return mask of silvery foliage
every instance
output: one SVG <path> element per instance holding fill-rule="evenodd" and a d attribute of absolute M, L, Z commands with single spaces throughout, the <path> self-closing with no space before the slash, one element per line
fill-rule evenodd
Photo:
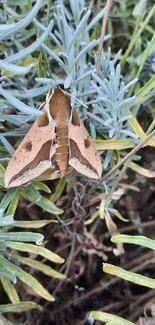
<path fill-rule="evenodd" d="M 103 133 L 107 138 L 114 139 L 127 137 L 134 137 L 127 122 L 130 117 L 128 113 L 134 102 L 134 97 L 127 98 L 126 93 L 131 85 L 137 81 L 135 79 L 127 85 L 124 84 L 119 65 L 115 66 L 120 54 L 120 50 L 112 61 L 110 48 L 106 57 L 102 52 L 100 67 L 100 72 L 98 76 L 96 73 L 96 52 L 99 44 L 99 40 L 92 40 L 90 36 L 91 32 L 95 25 L 104 15 L 104 9 L 97 14 L 95 18 L 91 19 L 91 11 L 85 7 L 85 0 L 69 0 L 69 5 L 65 6 L 65 1 L 61 0 L 57 0 L 51 9 L 50 16 L 50 22 L 46 28 L 46 10 L 41 16 L 41 22 L 35 18 L 40 9 L 44 5 L 44 0 L 37 0 L 31 11 L 23 18 L 16 23 L 8 24 L 4 24 L 0 26 L 0 39 L 2 43 L 4 39 L 6 47 L 4 54 L 6 59 L 0 60 L 0 68 L 13 74 L 12 78 L 5 76 L 1 77 L 0 93 L 3 97 L 1 104 L 0 116 L 1 122 L 6 121 L 16 124 L 17 128 L 13 132 L 2 133 L 0 135 L 1 142 L 12 155 L 11 147 L 6 139 L 6 136 L 21 136 L 25 134 L 29 127 L 29 122 L 33 121 L 42 112 L 38 109 L 41 103 L 39 96 L 47 94 L 48 90 L 58 85 L 63 86 L 67 94 L 70 94 L 72 104 L 79 114 L 81 118 L 87 122 L 92 136 L 96 138 L 96 128 Z M 18 65 L 21 61 L 28 59 L 32 53 L 42 50 L 46 55 L 48 63 L 52 68 L 52 75 L 47 71 L 47 78 L 35 78 L 36 82 L 32 89 L 28 89 L 29 85 L 36 75 L 36 63 L 34 59 L 29 61 L 26 66 Z M 22 44 L 32 36 L 38 31 L 36 42 L 25 48 Z M 17 108 L 18 114 L 7 115 L 2 112 L 8 107 L 8 101 L 10 109 Z M 23 29 L 31 25 L 27 34 Z M 6 21 L 10 20 L 6 12 Z M 111 36 L 105 35 L 105 41 Z M 63 73 L 66 77 L 60 77 Z M 12 10 L 16 11 L 16 6 Z"/>

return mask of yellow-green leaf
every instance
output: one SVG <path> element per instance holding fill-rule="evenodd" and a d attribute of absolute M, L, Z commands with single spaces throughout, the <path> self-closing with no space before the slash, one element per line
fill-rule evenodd
<path fill-rule="evenodd" d="M 135 117 L 130 111 L 129 114 L 131 117 L 132 118 L 128 120 L 129 123 L 132 128 L 132 129 L 137 136 L 142 140 L 144 140 L 147 136 L 143 130 L 139 123 Z"/>
<path fill-rule="evenodd" d="M 45 274 L 54 278 L 63 279 L 66 277 L 65 275 L 56 271 L 52 268 L 51 267 L 40 262 L 32 259 L 30 258 L 28 258 L 22 257 L 18 255 L 14 255 L 14 259 L 15 258 L 23 264 L 30 266 L 32 268 L 39 270 L 39 271 L 44 273 Z"/>
<path fill-rule="evenodd" d="M 46 248 L 38 246 L 31 244 L 14 242 L 10 241 L 11 242 L 7 241 L 8 242 L 4 242 L 4 245 L 11 248 L 19 251 L 28 252 L 35 254 L 40 255 L 45 258 L 55 263 L 59 263 L 60 264 L 64 262 L 64 259 L 62 258 L 58 255 L 52 252 Z"/>
<path fill-rule="evenodd" d="M 17 207 L 20 193 L 20 190 L 18 189 L 14 189 L 14 193 L 13 191 L 11 201 L 10 203 L 6 213 L 8 215 L 14 215 Z"/>
<path fill-rule="evenodd" d="M 123 217 L 120 212 L 114 209 L 110 210 L 110 212 L 116 216 L 116 217 L 122 221 L 127 222 L 129 222 L 129 220 Z"/>
<path fill-rule="evenodd" d="M 155 289 L 155 280 L 151 278 L 146 277 L 139 274 L 133 272 L 127 271 L 119 267 L 106 263 L 104 263 L 103 266 L 103 271 L 106 273 L 114 275 L 123 279 L 139 285 L 154 289 Z"/>
<path fill-rule="evenodd" d="M 111 236 L 117 234 L 118 232 L 117 227 L 115 223 L 112 219 L 108 211 L 106 212 L 105 213 L 105 219 L 106 225 L 111 235 Z"/>
<path fill-rule="evenodd" d="M 51 193 L 51 191 L 49 187 L 45 184 L 40 181 L 36 182 L 38 181 L 33 181 L 33 184 L 36 189 L 40 191 L 40 190 L 45 192 L 46 193 Z"/>
<path fill-rule="evenodd" d="M 16 276 L 23 282 L 25 283 L 30 287 L 40 296 L 49 301 L 53 301 L 55 300 L 54 298 L 34 277 L 23 270 L 19 267 L 6 260 L 4 257 L 0 256 L 0 267 L 4 270 L 6 270 L 10 272 Z"/>
<path fill-rule="evenodd" d="M 119 139 L 115 140 L 93 140 L 97 148 L 97 150 L 123 150 L 129 148 L 133 148 L 135 146 L 133 140 L 131 139 Z"/>
<path fill-rule="evenodd" d="M 104 312 L 98 311 L 92 311 L 90 314 L 93 319 L 94 317 L 94 319 L 105 323 L 105 322 L 109 324 L 110 324 L 110 323 L 114 325 L 114 324 L 117 325 L 136 325 L 135 323 L 128 321 L 118 316 L 116 316 L 112 314 Z"/>
<path fill-rule="evenodd" d="M 41 311 L 43 310 L 42 306 L 36 304 L 36 303 L 29 301 L 24 301 L 14 304 L 10 303 L 12 304 L 6 304 L 0 305 L 0 313 L 17 312 L 21 312 L 33 309 L 35 308 Z"/>
<path fill-rule="evenodd" d="M 89 225 L 90 224 L 99 216 L 99 210 L 98 210 L 90 217 L 92 218 L 87 219 L 84 223 L 85 225 Z"/>
<path fill-rule="evenodd" d="M 141 89 L 137 91 L 136 95 L 136 99 L 135 104 L 136 106 L 146 101 L 149 98 L 146 98 L 146 97 L 151 90 L 155 87 L 155 75 L 153 75 L 153 77 L 146 83 L 145 84 Z M 153 92 L 152 94 L 151 98 L 153 96 Z"/>
<path fill-rule="evenodd" d="M 0 163 L 0 185 L 3 186 L 4 186 L 4 179 L 5 169 Z"/>
<path fill-rule="evenodd" d="M 12 227 L 27 228 L 33 228 L 35 229 L 43 227 L 51 223 L 51 222 L 55 223 L 59 223 L 58 222 L 57 220 L 38 220 L 36 221 L 15 221 L 13 225 L 12 226 Z"/>
<path fill-rule="evenodd" d="M 9 298 L 12 303 L 16 303 L 20 301 L 18 294 L 14 286 L 10 280 L 11 279 L 9 279 L 5 277 L 1 277 L 1 280 L 3 287 Z"/>
<path fill-rule="evenodd" d="M 145 168 L 140 166 L 137 164 L 133 162 L 130 162 L 128 166 L 133 170 L 135 171 L 139 174 L 145 177 L 152 178 L 154 178 L 155 176 L 155 171 L 151 171 Z"/>
<path fill-rule="evenodd" d="M 56 205 L 52 202 L 44 197 L 41 196 L 39 200 L 38 201 L 33 197 L 32 197 L 28 191 L 28 189 L 27 191 L 26 189 L 22 191 L 22 195 L 26 200 L 30 201 L 35 204 L 39 206 L 46 211 L 50 213 L 58 215 L 63 213 L 63 210 L 60 209 L 56 207 Z"/>
<path fill-rule="evenodd" d="M 0 325 L 15 325 L 13 323 L 7 320 L 4 316 L 5 315 L 0 314 Z"/>
<path fill-rule="evenodd" d="M 11 241 L 17 241 L 15 242 L 19 241 L 30 242 L 34 242 L 38 245 L 41 245 L 43 241 L 44 237 L 43 235 L 39 233 L 27 232 L 0 232 L 0 241 L 3 241 L 4 246 L 8 240 L 9 243 Z"/>
<path fill-rule="evenodd" d="M 99 214 L 101 219 L 104 219 L 105 211 L 105 199 L 101 201 L 99 210 Z"/>
<path fill-rule="evenodd" d="M 151 239 L 144 236 L 134 236 L 126 235 L 120 234 L 122 235 L 117 235 L 112 237 L 111 240 L 112 242 L 117 243 L 125 243 L 134 244 L 142 246 L 155 250 L 155 241 Z"/>
<path fill-rule="evenodd" d="M 144 140 L 147 136 L 147 135 L 144 131 L 139 123 L 135 117 L 130 111 L 129 114 L 131 117 L 132 118 L 128 120 L 129 123 L 132 128 L 132 129 L 137 136 L 142 140 Z M 154 147 L 155 145 L 155 137 L 154 137 L 149 141 L 147 142 L 146 146 L 148 146 L 149 145 Z"/>
<path fill-rule="evenodd" d="M 52 193 L 51 200 L 53 202 L 57 201 L 60 197 L 65 187 L 66 183 L 66 178 L 61 178 L 58 183 L 55 191 L 53 195 Z"/>

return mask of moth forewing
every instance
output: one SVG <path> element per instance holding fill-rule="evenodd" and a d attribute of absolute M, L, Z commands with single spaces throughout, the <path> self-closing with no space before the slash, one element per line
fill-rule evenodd
<path fill-rule="evenodd" d="M 69 165 L 79 172 L 80 173 L 88 177 L 92 178 L 97 179 L 101 178 L 102 170 L 102 166 L 100 157 L 93 142 L 77 113 L 73 110 L 72 113 L 72 120 L 68 122 L 68 134 L 70 145 L 69 161 Z"/>
<path fill-rule="evenodd" d="M 41 174 L 51 166 L 51 148 L 53 144 L 53 141 L 55 137 L 55 124 L 50 124 L 46 113 L 38 117 L 17 149 L 11 159 L 7 167 L 4 180 L 4 184 L 6 188 L 12 187 L 16 187 L 27 183 L 37 177 Z M 52 155 L 55 153 L 53 151 Z"/>

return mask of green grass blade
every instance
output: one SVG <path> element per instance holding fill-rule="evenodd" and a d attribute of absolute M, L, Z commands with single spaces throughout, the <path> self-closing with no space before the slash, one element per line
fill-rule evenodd
<path fill-rule="evenodd" d="M 153 76 L 140 90 L 139 89 L 135 95 L 136 96 L 135 105 L 136 106 L 143 103 L 147 100 L 148 100 L 148 96 L 147 98 L 149 92 L 155 87 L 155 75 L 153 75 Z M 151 97 L 155 96 L 154 95 L 154 93 L 152 93 Z"/>
<path fill-rule="evenodd" d="M 130 43 L 123 57 L 121 62 L 122 68 L 122 70 L 124 66 L 128 57 L 129 57 L 129 55 L 136 43 L 138 39 L 147 25 L 152 16 L 155 14 L 155 4 L 148 13 L 147 17 L 145 19 L 140 27 L 135 34 L 134 32 L 133 35 L 131 38 Z"/>
<path fill-rule="evenodd" d="M 143 57 L 141 61 L 141 63 L 137 72 L 136 77 L 138 78 L 142 71 L 145 63 L 151 51 L 154 46 L 155 42 L 155 31 L 152 37 L 151 41 L 148 45 L 145 51 L 144 52 Z"/>

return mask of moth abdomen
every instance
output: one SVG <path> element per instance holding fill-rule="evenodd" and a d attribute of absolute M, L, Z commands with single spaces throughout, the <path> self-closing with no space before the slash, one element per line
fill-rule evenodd
<path fill-rule="evenodd" d="M 58 127 L 56 128 L 57 140 L 58 146 L 56 150 L 56 161 L 58 166 L 60 170 L 61 177 L 63 177 L 66 173 L 66 171 L 68 167 L 69 153 L 68 136 L 68 129 L 67 125 L 63 127 Z"/>

